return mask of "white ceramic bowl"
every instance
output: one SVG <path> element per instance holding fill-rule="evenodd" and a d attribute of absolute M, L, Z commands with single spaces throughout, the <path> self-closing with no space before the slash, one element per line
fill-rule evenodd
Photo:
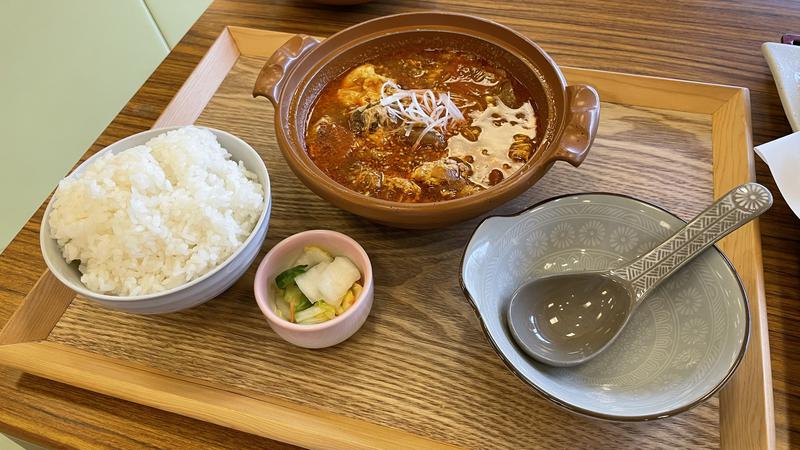
<path fill-rule="evenodd" d="M 205 302 L 219 295 L 243 275 L 255 259 L 267 234 L 271 203 L 271 194 L 269 176 L 263 161 L 256 151 L 248 144 L 239 138 L 227 132 L 207 128 L 215 134 L 219 142 L 232 156 L 233 160 L 243 162 L 246 168 L 256 174 L 264 190 L 264 199 L 263 210 L 252 232 L 243 245 L 221 264 L 204 275 L 178 287 L 152 294 L 133 296 L 119 296 L 102 294 L 91 291 L 81 281 L 77 263 L 67 264 L 56 241 L 50 237 L 49 218 L 52 207 L 52 198 L 45 211 L 40 231 L 40 245 L 45 262 L 52 273 L 63 283 L 77 293 L 106 307 L 131 313 L 148 314 L 168 313 L 190 308 Z M 103 149 L 79 166 L 74 173 L 80 173 L 104 154 L 111 153 L 115 154 L 145 143 L 152 138 L 180 127 L 170 127 L 150 130 L 127 137 Z"/>
<path fill-rule="evenodd" d="M 328 230 L 309 230 L 291 236 L 281 241 L 270 250 L 259 265 L 254 282 L 254 291 L 257 302 L 269 325 L 281 338 L 297 346 L 308 348 L 322 348 L 339 344 L 353 335 L 364 323 L 372 307 L 374 294 L 374 287 L 371 263 L 364 249 L 354 240 L 344 234 Z M 346 256 L 358 267 L 362 275 L 363 287 L 362 292 L 351 307 L 341 315 L 320 324 L 307 325 L 295 324 L 281 318 L 274 312 L 275 304 L 275 287 L 273 281 L 275 276 L 292 266 L 293 262 L 302 254 L 304 247 L 309 245 L 316 245 L 330 252 L 336 256 Z"/>
<path fill-rule="evenodd" d="M 744 355 L 749 335 L 749 316 L 745 292 L 732 266 L 716 247 L 708 249 L 673 275 L 650 294 L 637 310 L 617 340 L 602 353 L 584 364 L 566 368 L 552 367 L 531 359 L 517 347 L 506 326 L 506 311 L 511 295 L 517 287 L 535 277 L 559 272 L 603 269 L 617 267 L 649 251 L 686 223 L 656 206 L 627 197 L 608 194 L 577 194 L 549 200 L 516 215 L 489 217 L 478 226 L 465 251 L 461 271 L 462 287 L 477 313 L 489 340 L 499 355 L 514 373 L 548 399 L 575 412 L 610 420 L 637 421 L 661 418 L 685 411 L 709 398 L 729 380 Z"/>

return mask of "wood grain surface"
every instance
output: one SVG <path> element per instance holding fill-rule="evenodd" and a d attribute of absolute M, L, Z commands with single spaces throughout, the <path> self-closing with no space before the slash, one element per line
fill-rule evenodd
<path fill-rule="evenodd" d="M 766 303 L 764 299 L 762 256 L 759 221 L 752 221 L 741 228 L 739 232 L 720 242 L 719 246 L 735 264 L 740 274 L 748 274 L 741 277 L 749 296 L 751 327 L 750 345 L 739 369 L 733 378 L 730 386 L 721 392 L 721 441 L 723 448 L 775 448 L 774 399 L 768 397 L 772 389 L 772 380 L 770 376 L 771 364 L 769 354 Z M 715 197 L 721 196 L 738 186 L 741 179 L 752 179 L 754 170 L 751 134 L 743 131 L 750 128 L 750 103 L 745 91 L 734 95 L 734 101 L 728 102 L 713 113 L 712 146 L 714 151 L 713 170 L 715 177 Z M 750 234 L 756 242 L 751 242 L 756 252 L 749 251 L 745 254 L 742 246 L 735 244 L 744 234 Z M 721 149 L 728 149 L 748 160 L 748 164 L 721 157 Z M 748 414 L 736 413 L 745 410 Z M 726 405 L 736 406 L 726 409 Z M 748 124 L 743 127 L 736 124 Z"/>
<path fill-rule="evenodd" d="M 38 298 L 46 301 L 26 301 L 12 316 L 0 332 L 0 345 L 42 340 L 46 339 L 69 305 L 76 294 L 58 280 L 50 271 L 45 271 L 28 294 L 25 299 Z"/>
<path fill-rule="evenodd" d="M 633 6 L 627 1 L 504 3 L 484 1 L 376 2 L 357 7 L 331 8 L 301 2 L 229 1 L 216 1 L 90 149 L 90 154 L 120 138 L 150 127 L 226 25 L 235 25 L 325 35 L 365 19 L 389 13 L 434 8 L 479 14 L 507 24 L 537 40 L 560 64 L 747 86 L 751 91 L 755 145 L 790 132 L 759 46 L 763 41 L 776 41 L 782 33 L 796 27 L 800 16 L 800 4 L 788 1 L 659 1 Z M 80 390 L 0 368 L 0 429 L 35 442 L 68 447 L 107 446 L 125 449 L 146 446 L 171 447 L 269 447 L 277 445 L 252 436 Z M 800 335 L 800 304 L 800 240 L 798 222 L 778 194 L 775 206 L 761 221 L 776 413 L 778 448 L 800 445 L 800 384 L 794 374 L 800 373 L 800 357 L 796 356 Z M 39 211 L 0 258 L 0 324 L 9 318 L 45 268 L 38 251 Z M 765 165 L 757 161 L 757 179 L 778 193 Z M 705 420 L 692 422 L 697 429 L 715 426 L 712 412 Z M 538 447 L 536 440 L 528 447 Z"/>
<path fill-rule="evenodd" d="M 235 389 L 228 384 L 214 383 L 156 370 L 149 366 L 123 361 L 116 357 L 103 356 L 51 342 L 44 341 L 22 343 L 0 347 L 0 353 L 4 362 L 48 378 L 54 377 L 73 386 L 89 388 L 100 393 L 118 396 L 123 393 L 126 399 L 175 413 L 234 428 L 253 434 L 274 438 L 279 441 L 315 449 L 336 450 L 368 450 L 377 449 L 416 450 L 421 448 L 433 450 L 450 450 L 452 446 L 404 431 L 361 420 L 344 417 L 338 414 L 253 392 L 245 394 L 231 392 Z"/>
<path fill-rule="evenodd" d="M 113 313 L 82 300 L 74 301 L 47 340 L 172 373 L 285 399 L 470 448 L 522 448 L 533 442 L 547 448 L 566 445 L 589 446 L 672 447 L 670 435 L 680 431 L 682 444 L 701 447 L 719 445 L 716 401 L 670 420 L 641 424 L 617 424 L 597 421 L 570 414 L 548 403 L 510 373 L 491 349 L 457 283 L 461 252 L 480 218 L 438 231 L 405 231 L 375 225 L 336 208 L 314 195 L 299 182 L 284 162 L 275 141 L 270 103 L 251 98 L 250 89 L 265 60 L 241 57 L 195 123 L 225 129 L 243 138 L 260 153 L 271 174 L 273 201 L 270 229 L 262 253 L 286 236 L 305 229 L 330 228 L 346 233 L 361 243 L 371 258 L 376 275 L 375 305 L 366 326 L 343 345 L 316 351 L 299 349 L 282 341 L 268 328 L 251 295 L 255 266 L 219 299 L 182 313 L 151 317 Z M 569 192 L 602 191 L 635 194 L 689 218 L 702 210 L 712 201 L 711 148 L 711 116 L 605 103 L 597 140 L 581 169 L 558 163 L 533 189 L 493 213 L 512 213 L 543 199 Z M 641 166 L 657 167 L 659 171 L 642 171 Z"/>

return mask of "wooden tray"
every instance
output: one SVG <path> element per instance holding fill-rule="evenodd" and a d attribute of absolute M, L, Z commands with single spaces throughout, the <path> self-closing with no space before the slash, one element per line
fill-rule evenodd
<path fill-rule="evenodd" d="M 375 306 L 365 326 L 350 340 L 334 348 L 314 351 L 295 348 L 283 342 L 268 328 L 251 294 L 255 266 L 223 296 L 190 311 L 160 316 L 136 316 L 105 310 L 75 296 L 46 271 L 0 334 L 0 363 L 76 386 L 305 447 L 328 448 L 428 448 L 449 445 L 479 448 L 568 447 L 724 447 L 769 448 L 774 446 L 773 408 L 758 223 L 748 224 L 719 244 L 739 271 L 749 293 L 753 326 L 749 351 L 732 382 L 718 396 L 691 411 L 672 418 L 647 423 L 625 424 L 598 421 L 567 413 L 537 395 L 505 368 L 486 340 L 457 283 L 460 254 L 479 219 L 438 231 L 407 231 L 378 226 L 329 205 L 306 189 L 287 168 L 276 145 L 269 102 L 251 98 L 252 85 L 262 64 L 289 34 L 232 27 L 225 29 L 154 126 L 196 123 L 228 130 L 252 144 L 264 158 L 272 178 L 273 206 L 269 234 L 261 255 L 281 239 L 305 229 L 328 228 L 345 232 L 360 242 L 372 258 L 376 275 Z M 594 84 L 604 101 L 596 144 L 581 169 L 558 163 L 533 189 L 493 213 L 509 213 L 558 194 L 599 190 L 629 194 L 660 205 L 687 218 L 699 212 L 717 196 L 753 177 L 748 90 L 741 88 L 564 67 L 569 82 Z"/>

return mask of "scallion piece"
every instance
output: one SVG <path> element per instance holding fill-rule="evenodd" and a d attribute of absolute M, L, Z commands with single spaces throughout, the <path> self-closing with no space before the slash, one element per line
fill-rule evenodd
<path fill-rule="evenodd" d="M 295 277 L 305 272 L 308 266 L 305 265 L 298 265 L 286 270 L 282 272 L 276 277 L 275 281 L 277 286 L 281 289 L 285 289 L 294 282 Z"/>

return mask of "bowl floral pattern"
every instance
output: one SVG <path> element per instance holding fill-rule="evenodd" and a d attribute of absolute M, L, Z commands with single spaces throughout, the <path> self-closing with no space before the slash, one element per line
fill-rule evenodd
<path fill-rule="evenodd" d="M 749 318 L 745 294 L 735 272 L 718 249 L 711 248 L 688 264 L 652 293 L 650 298 L 640 306 L 622 334 L 608 350 L 585 364 L 567 368 L 549 367 L 528 357 L 513 344 L 505 322 L 505 310 L 511 295 L 518 286 L 534 277 L 561 272 L 605 269 L 619 266 L 650 250 L 685 222 L 656 207 L 627 197 L 607 194 L 580 194 L 547 201 L 515 216 L 487 218 L 476 230 L 465 252 L 462 268 L 462 284 L 498 354 L 521 379 L 555 402 L 578 412 L 603 418 L 622 420 L 644 420 L 668 416 L 692 407 L 715 393 L 732 374 L 744 353 L 749 335 Z"/>

